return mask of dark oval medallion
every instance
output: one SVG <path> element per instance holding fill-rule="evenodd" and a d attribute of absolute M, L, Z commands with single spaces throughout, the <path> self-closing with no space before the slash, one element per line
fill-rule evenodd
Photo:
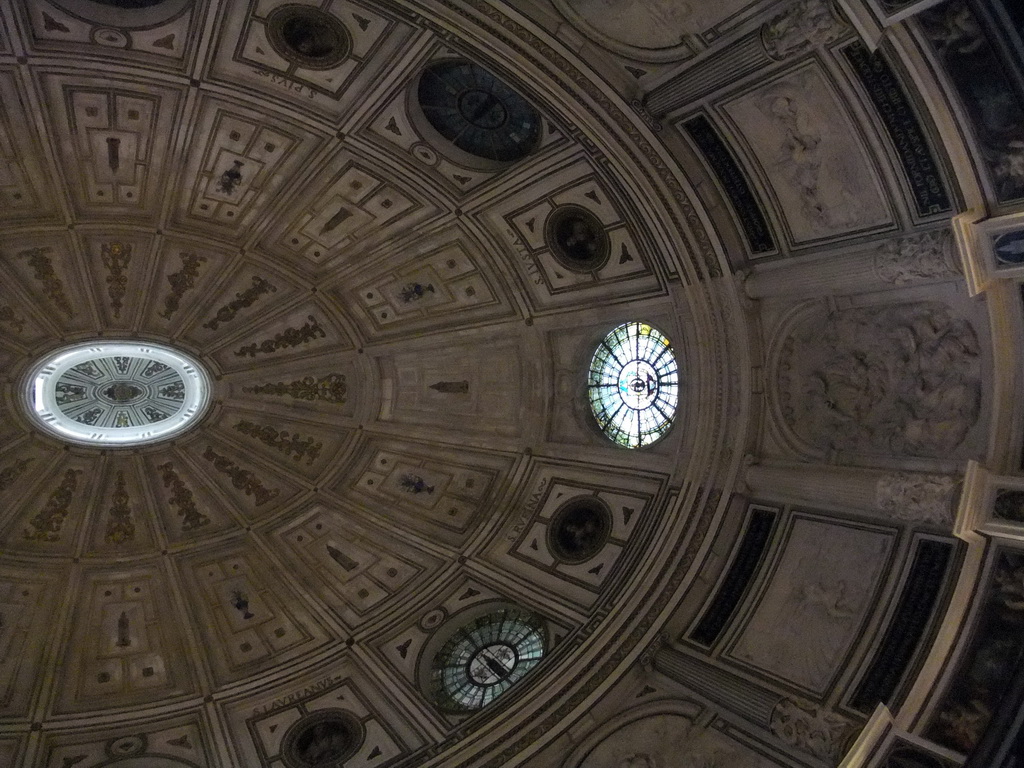
<path fill-rule="evenodd" d="M 545 227 L 545 241 L 559 265 L 573 272 L 588 273 L 599 270 L 605 266 L 610 256 L 610 239 L 602 223 L 595 214 L 580 206 L 568 204 L 557 207 L 548 217 Z"/>
<path fill-rule="evenodd" d="M 284 58 L 304 68 L 321 70 L 335 67 L 347 57 L 351 50 L 351 37 L 347 29 L 338 18 L 331 14 L 314 7 L 298 5 L 285 5 L 273 10 L 267 20 L 268 39 L 275 51 Z"/>
<path fill-rule="evenodd" d="M 572 564 L 585 562 L 597 555 L 604 546 L 610 536 L 612 525 L 611 513 L 607 505 L 596 497 L 578 497 L 563 504 L 555 513 L 547 528 L 547 541 L 549 549 L 554 556 L 562 562 Z"/>
<path fill-rule="evenodd" d="M 357 752 L 365 739 L 365 728 L 360 720 L 352 713 L 338 709 L 329 709 L 314 712 L 300 719 L 290 726 L 282 741 L 281 756 L 288 768 L 341 768 L 344 762 Z"/>

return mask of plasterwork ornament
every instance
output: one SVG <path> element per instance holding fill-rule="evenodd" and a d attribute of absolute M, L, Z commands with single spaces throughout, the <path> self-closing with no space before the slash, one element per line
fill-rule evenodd
<path fill-rule="evenodd" d="M 833 43 L 851 32 L 851 27 L 838 17 L 831 4 L 822 0 L 798 0 L 784 11 L 773 18 L 762 27 L 761 32 L 762 41 L 769 56 L 778 61 L 805 53 L 815 48 Z"/>
<path fill-rule="evenodd" d="M 855 453 L 945 457 L 959 448 L 979 417 L 981 400 L 980 344 L 974 329 L 965 318 L 955 315 L 948 306 L 935 302 L 912 303 L 854 308 L 826 315 L 825 309 L 813 312 L 794 327 L 782 345 L 777 375 L 783 420 L 802 442 L 816 452 L 846 451 Z"/>
<path fill-rule="evenodd" d="M 881 476 L 877 482 L 876 489 L 876 507 L 890 514 L 893 518 L 909 522 L 921 522 L 944 526 L 951 525 L 954 515 L 953 506 L 959 483 L 956 478 L 942 475 L 929 475 L 903 472 Z"/>
<path fill-rule="evenodd" d="M 880 246 L 875 253 L 874 268 L 879 279 L 898 285 L 927 280 L 953 276 L 958 273 L 953 260 L 952 235 L 948 229 L 935 232 L 927 232 L 891 240 Z"/>
<path fill-rule="evenodd" d="M 788 745 L 819 758 L 831 764 L 836 764 L 848 748 L 850 739 L 858 732 L 855 724 L 843 716 L 805 700 L 786 698 L 781 700 L 771 714 L 770 731 Z"/>

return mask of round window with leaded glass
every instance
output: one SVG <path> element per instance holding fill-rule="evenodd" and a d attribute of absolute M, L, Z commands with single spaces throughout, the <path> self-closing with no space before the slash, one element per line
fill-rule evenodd
<path fill-rule="evenodd" d="M 494 700 L 522 678 L 539 663 L 545 651 L 545 632 L 540 618 L 526 611 L 509 607 L 481 615 L 458 626 L 434 656 L 430 672 L 431 693 L 442 710 L 454 713 L 463 713 L 480 709 Z"/>
<path fill-rule="evenodd" d="M 643 322 L 630 322 L 617 326 L 603 339 L 593 355 L 588 378 L 588 396 L 593 414 L 602 432 L 616 444 L 633 449 L 650 445 L 663 437 L 671 427 L 677 410 L 679 391 L 679 369 L 669 339 L 658 330 Z"/>
<path fill-rule="evenodd" d="M 26 399 L 30 415 L 44 431 L 69 442 L 116 447 L 153 443 L 181 434 L 201 417 L 210 401 L 210 378 L 198 361 L 182 351 L 158 344 L 127 341 L 104 341 L 74 345 L 52 352 L 39 361 L 27 378 Z"/>

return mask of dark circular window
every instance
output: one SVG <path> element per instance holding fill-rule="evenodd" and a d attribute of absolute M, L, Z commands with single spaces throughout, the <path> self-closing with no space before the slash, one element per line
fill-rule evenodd
<path fill-rule="evenodd" d="M 555 513 L 548 526 L 547 539 L 549 549 L 554 556 L 563 562 L 572 564 L 585 562 L 593 557 L 603 548 L 611 533 L 612 521 L 610 510 L 602 501 L 595 497 L 583 497 L 570 500 L 561 506 Z"/>
<path fill-rule="evenodd" d="M 541 659 L 545 651 L 545 633 L 541 618 L 529 612 L 511 607 L 487 613 L 458 626 L 433 657 L 430 673 L 431 694 L 441 709 L 453 713 L 466 713 L 484 707 L 525 676 Z"/>
<path fill-rule="evenodd" d="M 510 162 L 526 156 L 537 144 L 541 131 L 541 119 L 539 113 L 515 91 L 482 67 L 465 60 L 449 60 L 433 64 L 424 71 L 418 86 L 418 101 L 430 125 L 457 148 L 477 157 L 500 162 Z"/>
<path fill-rule="evenodd" d="M 361 746 L 365 738 L 365 728 L 360 720 L 350 712 L 338 709 L 328 709 L 312 713 L 296 721 L 286 732 L 282 742 L 281 756 L 288 768 L 340 768 Z"/>
<path fill-rule="evenodd" d="M 351 38 L 347 29 L 338 18 L 331 14 L 314 7 L 299 5 L 284 5 L 274 10 L 267 19 L 268 39 L 276 52 L 289 61 L 307 69 L 328 69 L 336 66 L 347 57 L 351 49 Z"/>
<path fill-rule="evenodd" d="M 592 212 L 580 206 L 574 205 L 563 205 L 558 207 L 549 215 L 545 227 L 545 240 L 557 262 L 570 271 L 587 273 L 601 269 L 607 263 L 610 253 L 610 241 L 602 223 Z"/>

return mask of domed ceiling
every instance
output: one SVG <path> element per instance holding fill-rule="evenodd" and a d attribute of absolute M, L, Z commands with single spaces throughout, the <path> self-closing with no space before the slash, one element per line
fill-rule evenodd
<path fill-rule="evenodd" d="M 23 0 L 0 7 L 0 258 L 6 270 L 0 293 L 0 766 L 485 766 L 666 765 L 670 752 L 747 767 L 837 764 L 881 701 L 896 708 L 919 679 L 937 680 L 953 641 L 929 650 L 947 608 L 961 621 L 969 601 L 952 601 L 962 561 L 983 581 L 996 555 L 967 554 L 952 532 L 966 461 L 984 462 L 993 435 L 1013 374 L 994 391 L 984 381 L 1002 365 L 987 308 L 965 295 L 962 245 L 949 233 L 950 217 L 994 178 L 1005 215 L 1016 199 L 997 169 L 957 184 L 968 164 L 939 103 L 915 113 L 921 184 L 893 144 L 889 105 L 853 92 L 856 77 L 914 81 L 889 49 L 881 66 L 858 41 L 870 24 L 809 0 L 787 7 L 729 0 L 719 13 L 639 1 L 631 23 L 600 2 L 369 2 Z M 659 359 L 633 377 L 631 402 L 653 402 L 670 422 L 642 438 L 615 437 L 592 393 L 591 365 L 610 365 L 608 333 L 636 320 L 669 340 L 679 379 L 660 379 Z M 860 678 L 885 645 L 895 606 L 922 587 L 926 554 L 935 586 L 891 686 L 875 696 Z M 831 728 L 824 747 L 785 729 L 809 717 Z M 916 63 L 944 55 L 916 25 Z M 856 130 L 829 134 L 832 104 Z M 933 733 L 925 735 L 955 757 L 971 751 Z M 918 109 L 914 87 L 896 85 L 903 107 Z M 61 368 L 52 358 L 70 349 L 84 356 Z M 140 442 L 121 446 L 116 430 L 131 427 Z M 972 291 L 988 278 L 967 269 Z M 923 80 L 921 101 L 941 91 Z"/>

